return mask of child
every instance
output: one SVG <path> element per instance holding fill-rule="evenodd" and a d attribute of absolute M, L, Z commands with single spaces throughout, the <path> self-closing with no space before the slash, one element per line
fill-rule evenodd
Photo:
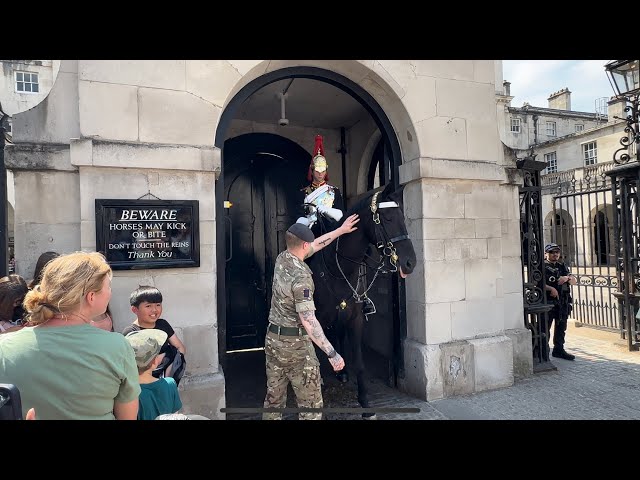
<path fill-rule="evenodd" d="M 161 330 L 153 329 L 131 331 L 126 337 L 134 351 L 138 369 L 141 392 L 139 396 L 138 420 L 154 420 L 158 415 L 175 413 L 182 407 L 177 385 L 173 377 L 156 379 L 151 372 L 160 364 L 164 357 L 160 349 L 167 339 L 167 334 Z"/>
<path fill-rule="evenodd" d="M 140 286 L 130 294 L 130 303 L 132 312 L 137 316 L 136 320 L 121 332 L 125 336 L 131 332 L 146 329 L 156 329 L 167 333 L 167 338 L 163 345 L 160 353 L 166 354 L 161 367 L 153 373 L 156 378 L 173 376 L 178 384 L 184 370 L 184 356 L 187 349 L 175 333 L 169 322 L 161 318 L 163 298 L 161 292 L 154 286 Z M 182 364 L 178 372 L 172 369 L 174 362 Z"/>

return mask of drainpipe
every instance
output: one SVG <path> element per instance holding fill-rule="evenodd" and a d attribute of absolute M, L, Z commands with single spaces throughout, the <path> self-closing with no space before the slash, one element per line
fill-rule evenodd
<path fill-rule="evenodd" d="M 345 127 L 341 127 L 340 131 L 341 135 L 341 141 L 340 148 L 337 152 L 341 154 L 342 168 L 342 194 L 345 208 L 346 208 L 347 196 L 347 186 L 346 163 L 346 152 L 347 154 L 346 145 L 346 131 Z"/>

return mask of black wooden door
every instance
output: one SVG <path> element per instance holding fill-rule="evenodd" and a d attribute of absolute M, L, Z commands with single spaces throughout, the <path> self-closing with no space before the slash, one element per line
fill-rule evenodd
<path fill-rule="evenodd" d="M 229 250 L 231 258 L 227 264 L 226 275 L 228 349 L 233 350 L 257 347 L 257 339 L 260 333 L 258 329 L 259 321 L 264 315 L 265 304 L 264 265 L 265 258 L 264 253 L 264 191 L 261 179 L 250 170 L 244 170 L 231 183 L 226 197 L 233 205 L 228 212 L 231 230 L 229 237 L 230 246 Z"/>
<path fill-rule="evenodd" d="M 225 199 L 233 205 L 225 211 L 228 218 L 226 223 L 227 259 L 225 266 L 226 322 L 226 351 L 263 347 L 269 312 L 274 264 L 278 254 L 286 248 L 284 236 L 286 230 L 301 213 L 300 190 L 305 184 L 310 155 L 293 142 L 278 136 L 266 134 L 249 134 L 230 141 L 225 147 Z"/>

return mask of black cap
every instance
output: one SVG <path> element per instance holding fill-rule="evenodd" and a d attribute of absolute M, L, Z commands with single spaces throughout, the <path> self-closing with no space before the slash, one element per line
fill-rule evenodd
<path fill-rule="evenodd" d="M 556 243 L 551 243 L 546 245 L 545 250 L 546 253 L 557 250 L 558 251 L 562 250 L 561 249 Z"/>
<path fill-rule="evenodd" d="M 315 237 L 312 231 L 306 226 L 300 223 L 295 223 L 289 227 L 287 231 L 294 235 L 298 238 L 306 242 L 310 243 L 314 241 Z"/>

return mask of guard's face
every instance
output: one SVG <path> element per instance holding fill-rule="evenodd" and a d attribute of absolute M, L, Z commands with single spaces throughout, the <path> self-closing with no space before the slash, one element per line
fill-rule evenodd
<path fill-rule="evenodd" d="M 547 252 L 547 258 L 550 262 L 554 263 L 558 261 L 559 259 L 561 254 L 560 250 L 553 250 L 549 252 Z"/>
<path fill-rule="evenodd" d="M 315 183 L 319 183 L 325 180 L 326 174 L 326 170 L 325 170 L 321 172 L 314 169 L 313 172 L 313 179 Z"/>

